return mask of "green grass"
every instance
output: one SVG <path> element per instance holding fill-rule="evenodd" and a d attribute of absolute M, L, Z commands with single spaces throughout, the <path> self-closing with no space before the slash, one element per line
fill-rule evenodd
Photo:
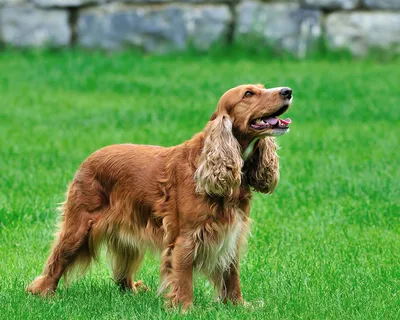
<path fill-rule="evenodd" d="M 86 276 L 67 287 L 62 283 L 54 297 L 46 300 L 24 294 L 24 288 L 41 270 L 50 248 L 57 216 L 55 209 L 80 163 L 94 150 L 109 144 L 129 142 L 169 146 L 180 143 L 202 129 L 215 107 L 218 98 L 225 90 L 242 83 L 264 83 L 269 87 L 285 85 L 294 88 L 295 100 L 289 114 L 293 121 L 290 134 L 280 138 L 281 181 L 273 196 L 255 195 L 251 213 L 253 223 L 248 252 L 241 261 L 242 291 L 250 307 L 225 306 L 214 302 L 213 289 L 201 276 L 196 279 L 194 308 L 186 317 L 190 319 L 299 319 L 400 319 L 400 177 L 399 154 L 400 119 L 399 82 L 400 66 L 398 61 L 380 63 L 346 59 L 302 61 L 273 59 L 260 56 L 233 57 L 192 55 L 177 57 L 144 57 L 127 53 L 109 55 L 76 51 L 56 52 L 27 52 L 4 51 L 0 57 L 0 318 L 140 319 L 180 317 L 179 313 L 163 309 L 163 298 L 156 296 L 159 261 L 157 257 L 147 255 L 139 275 L 151 288 L 150 292 L 135 295 L 121 293 L 112 282 L 106 260 L 94 266 Z"/>

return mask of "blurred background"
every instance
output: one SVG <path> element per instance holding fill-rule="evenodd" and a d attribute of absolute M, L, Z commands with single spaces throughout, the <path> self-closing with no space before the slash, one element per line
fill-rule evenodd
<path fill-rule="evenodd" d="M 400 48 L 400 0 L 283 0 L 277 1 L 199 0 L 10 0 L 0 0 L 0 43 L 19 47 L 64 47 L 76 45 L 86 48 L 100 48 L 110 50 L 116 50 L 131 47 L 148 52 L 163 53 L 184 50 L 190 47 L 205 51 L 216 44 L 253 41 L 252 46 L 262 46 L 267 44 L 276 50 L 286 50 L 300 57 L 305 57 L 307 53 L 320 49 L 322 38 L 329 49 L 345 49 L 358 56 L 367 54 L 369 48 L 388 49 L 399 52 Z"/>

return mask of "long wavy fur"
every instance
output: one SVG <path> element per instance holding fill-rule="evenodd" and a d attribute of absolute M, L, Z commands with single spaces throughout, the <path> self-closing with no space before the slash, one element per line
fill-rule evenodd
<path fill-rule="evenodd" d="M 246 162 L 244 170 L 248 182 L 256 191 L 269 194 L 273 193 L 279 181 L 279 159 L 276 152 L 278 148 L 277 144 L 275 142 L 275 138 L 271 137 L 267 137 L 258 141 L 253 154 Z"/>
<path fill-rule="evenodd" d="M 232 130 L 232 122 L 228 115 L 221 115 L 210 121 L 205 131 L 204 147 L 199 158 L 199 165 L 195 175 L 197 181 L 196 192 L 200 194 L 207 194 L 213 196 L 223 196 L 230 195 L 234 189 L 240 186 L 241 182 L 241 170 L 243 163 L 241 155 L 241 148 L 239 143 L 233 135 Z"/>

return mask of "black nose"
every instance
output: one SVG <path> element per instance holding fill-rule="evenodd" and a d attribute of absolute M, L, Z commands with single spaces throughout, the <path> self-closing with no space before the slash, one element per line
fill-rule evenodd
<path fill-rule="evenodd" d="M 280 94 L 283 98 L 287 99 L 291 99 L 292 95 L 292 89 L 287 87 L 280 89 Z"/>

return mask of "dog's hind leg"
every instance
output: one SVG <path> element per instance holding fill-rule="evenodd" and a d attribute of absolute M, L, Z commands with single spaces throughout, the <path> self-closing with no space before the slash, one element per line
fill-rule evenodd
<path fill-rule="evenodd" d="M 55 291 L 61 276 L 72 267 L 79 257 L 81 262 L 88 264 L 90 261 L 91 257 L 89 249 L 88 238 L 90 230 L 94 221 L 87 213 L 82 213 L 79 219 L 74 220 L 66 218 L 62 223 L 61 228 L 50 255 L 47 261 L 44 269 L 42 275 L 37 278 L 27 287 L 27 291 L 35 294 L 39 294 L 44 296 Z"/>
<path fill-rule="evenodd" d="M 112 263 L 113 278 L 116 283 L 124 290 L 133 290 L 135 293 L 139 288 L 147 290 L 147 287 L 143 285 L 143 281 L 138 281 L 134 282 L 133 278 L 135 274 L 139 268 L 143 259 L 145 251 L 135 246 L 128 246 L 120 242 L 119 239 L 113 239 L 108 242 L 108 247 L 109 253 L 111 257 Z"/>
<path fill-rule="evenodd" d="M 68 192 L 67 200 L 63 206 L 63 210 L 61 226 L 51 253 L 45 265 L 42 275 L 35 279 L 26 289 L 29 293 L 38 294 L 44 296 L 55 291 L 62 275 L 78 264 L 85 269 L 95 255 L 95 248 L 89 244 L 91 229 L 100 216 L 99 211 L 94 210 L 88 211 L 89 207 L 86 202 L 82 201 L 84 193 L 81 192 L 79 186 L 73 183 Z M 85 195 L 90 195 L 87 191 Z M 96 199 L 92 196 L 91 199 Z"/>

